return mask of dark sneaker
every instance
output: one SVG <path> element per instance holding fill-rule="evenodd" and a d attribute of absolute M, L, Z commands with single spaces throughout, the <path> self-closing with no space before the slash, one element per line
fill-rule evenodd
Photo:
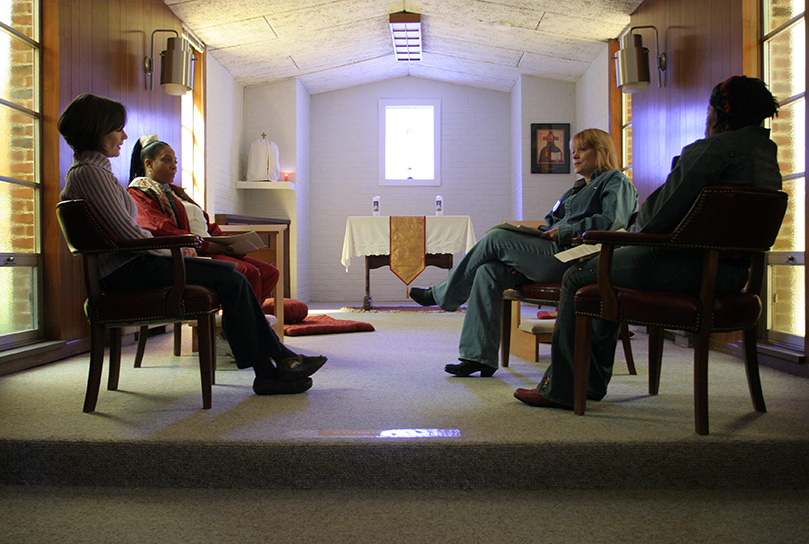
<path fill-rule="evenodd" d="M 311 376 L 325 364 L 328 359 L 324 356 L 304 356 L 299 354 L 293 357 L 276 361 L 276 365 L 280 380 L 292 380 Z"/>
<path fill-rule="evenodd" d="M 253 388 L 256 395 L 273 395 L 294 394 L 303 393 L 312 387 L 312 379 L 307 377 L 303 378 L 288 380 L 279 380 L 262 378 L 256 377 L 254 381 Z"/>

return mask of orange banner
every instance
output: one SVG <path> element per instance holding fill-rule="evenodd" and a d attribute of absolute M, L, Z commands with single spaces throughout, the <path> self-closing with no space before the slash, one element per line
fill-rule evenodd
<path fill-rule="evenodd" d="M 408 286 L 424 269 L 426 265 L 425 253 L 426 249 L 426 218 L 422 216 L 390 216 L 390 269 L 396 275 Z"/>

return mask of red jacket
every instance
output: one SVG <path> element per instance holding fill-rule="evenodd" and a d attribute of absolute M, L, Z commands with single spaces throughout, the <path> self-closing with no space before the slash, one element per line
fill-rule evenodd
<path fill-rule="evenodd" d="M 179 225 L 170 217 L 164 214 L 157 202 L 143 191 L 136 188 L 129 188 L 128 191 L 137 205 L 138 212 L 137 217 L 137 223 L 143 228 L 149 231 L 155 236 L 165 236 L 185 234 L 192 234 L 189 229 L 189 222 L 182 200 L 173 195 L 179 220 Z M 211 223 L 207 214 L 203 211 L 208 227 L 209 236 L 216 236 L 224 234 L 216 223 Z M 203 241 L 202 246 L 198 253 L 205 254 L 207 250 L 209 242 Z M 185 193 L 179 186 L 171 185 L 172 191 Z"/>

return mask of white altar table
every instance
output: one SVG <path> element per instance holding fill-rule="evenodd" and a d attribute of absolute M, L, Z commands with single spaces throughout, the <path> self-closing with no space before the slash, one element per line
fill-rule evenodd
<path fill-rule="evenodd" d="M 341 262 L 348 273 L 352 257 L 364 256 L 366 267 L 366 291 L 363 306 L 366 310 L 371 308 L 370 285 L 370 270 L 390 265 L 390 216 L 352 216 L 347 219 Z M 470 216 L 425 216 L 425 266 L 435 266 L 448 269 L 452 267 L 452 254 L 466 252 L 473 247 L 476 242 Z"/>

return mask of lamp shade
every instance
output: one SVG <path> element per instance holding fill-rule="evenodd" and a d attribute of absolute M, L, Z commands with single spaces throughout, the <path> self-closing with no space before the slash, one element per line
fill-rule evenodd
<path fill-rule="evenodd" d="M 628 33 L 621 38 L 621 47 L 616 56 L 616 68 L 618 85 L 624 93 L 633 93 L 641 91 L 650 84 L 649 50 L 642 45 L 642 37 L 638 34 Z"/>
<path fill-rule="evenodd" d="M 161 71 L 161 85 L 166 93 L 172 95 L 182 95 L 193 87 L 193 59 L 188 41 L 178 37 L 173 37 L 167 39 L 167 49 L 160 54 L 163 57 Z"/>

